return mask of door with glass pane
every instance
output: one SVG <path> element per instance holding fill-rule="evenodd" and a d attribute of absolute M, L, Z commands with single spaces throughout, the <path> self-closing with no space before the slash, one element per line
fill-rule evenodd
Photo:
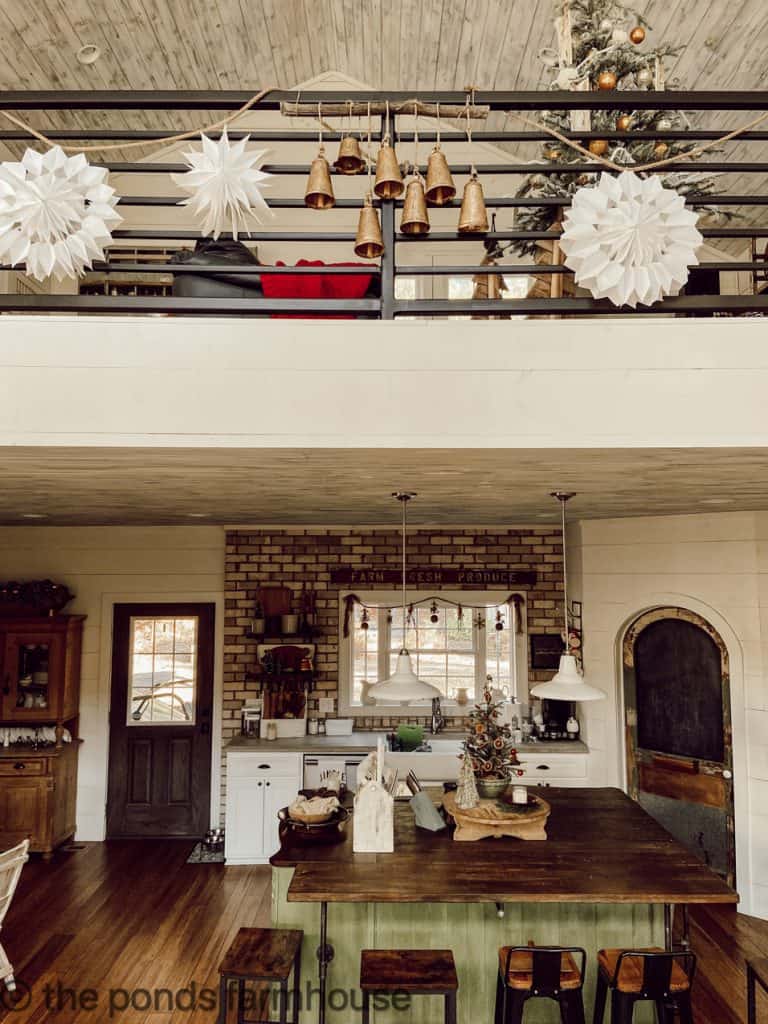
<path fill-rule="evenodd" d="M 214 606 L 205 604 L 120 604 L 114 610 L 107 836 L 200 836 L 209 825 L 214 646 Z"/>

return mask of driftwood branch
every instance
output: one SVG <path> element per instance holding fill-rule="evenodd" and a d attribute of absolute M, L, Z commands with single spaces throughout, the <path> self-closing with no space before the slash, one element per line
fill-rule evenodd
<path fill-rule="evenodd" d="M 322 103 L 320 113 L 324 117 L 368 116 L 368 102 L 337 103 Z M 389 103 L 390 114 L 413 115 L 415 109 L 419 116 L 438 117 L 438 104 L 411 100 L 400 103 Z M 319 105 L 311 103 L 298 103 L 282 102 L 281 107 L 281 114 L 288 117 L 308 117 L 317 118 Z M 467 107 L 463 105 L 439 104 L 439 117 L 448 119 L 467 118 Z M 469 117 L 475 119 L 487 119 L 490 110 L 489 106 L 469 106 Z M 370 108 L 371 114 L 381 115 L 387 112 L 387 103 L 383 101 L 371 101 Z"/>

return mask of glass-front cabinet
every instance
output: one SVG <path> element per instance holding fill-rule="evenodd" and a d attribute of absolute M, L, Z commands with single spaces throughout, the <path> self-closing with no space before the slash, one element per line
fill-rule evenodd
<path fill-rule="evenodd" d="M 79 662 L 81 625 L 80 616 L 57 616 L 43 619 L 0 622 L 0 722 L 37 724 L 62 722 L 74 717 L 78 714 L 73 666 Z"/>

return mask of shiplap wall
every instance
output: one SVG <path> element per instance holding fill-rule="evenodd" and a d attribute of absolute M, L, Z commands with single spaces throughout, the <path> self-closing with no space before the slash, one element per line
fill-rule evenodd
<path fill-rule="evenodd" d="M 216 527 L 86 527 L 82 528 L 14 527 L 0 529 L 0 579 L 37 579 L 49 577 L 66 584 L 77 597 L 65 610 L 87 615 L 84 633 L 81 703 L 80 734 L 84 741 L 80 754 L 77 807 L 77 839 L 98 841 L 104 838 L 108 748 L 108 718 L 110 699 L 111 605 L 120 601 L 153 602 L 183 600 L 216 601 L 223 610 L 224 531 Z M 216 685 L 220 693 L 222 614 L 217 615 Z M 213 794 L 218 794 L 218 751 L 213 751 L 214 779 Z M 218 745 L 219 728 L 214 722 L 214 743 Z"/>
<path fill-rule="evenodd" d="M 591 785 L 624 785 L 621 681 L 617 645 L 627 625 L 648 608 L 667 605 L 688 607 L 705 617 L 720 633 L 729 648 L 734 749 L 734 780 L 736 804 L 737 885 L 742 898 L 741 911 L 768 918 L 768 513 L 725 513 L 688 516 L 634 518 L 577 523 L 569 532 L 569 551 L 573 594 L 583 599 L 586 672 L 591 682 L 607 690 L 608 700 L 583 706 L 586 738 L 594 755 L 590 759 Z"/>

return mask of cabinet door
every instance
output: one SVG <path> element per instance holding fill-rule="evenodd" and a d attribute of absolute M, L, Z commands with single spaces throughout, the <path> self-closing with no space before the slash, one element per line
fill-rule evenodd
<path fill-rule="evenodd" d="M 64 639 L 61 635 L 43 631 L 11 630 L 5 633 L 2 674 L 2 718 L 7 721 L 28 722 L 48 722 L 58 717 L 60 709 L 61 691 L 61 674 L 63 670 Z"/>
<path fill-rule="evenodd" d="M 266 780 L 264 790 L 264 810 L 263 817 L 264 823 L 263 834 L 264 856 L 267 860 L 280 848 L 278 812 L 281 808 L 288 806 L 295 799 L 299 785 L 298 779 L 294 777 L 280 777 Z"/>
<path fill-rule="evenodd" d="M 47 836 L 47 803 L 50 781 L 45 777 L 21 777 L 0 778 L 0 834 L 3 846 L 12 845 L 25 839 L 29 839 L 33 850 L 45 848 Z"/>
<path fill-rule="evenodd" d="M 260 778 L 241 778 L 228 780 L 225 844 L 225 856 L 228 861 L 257 862 L 264 859 L 264 806 L 265 780 Z"/>

